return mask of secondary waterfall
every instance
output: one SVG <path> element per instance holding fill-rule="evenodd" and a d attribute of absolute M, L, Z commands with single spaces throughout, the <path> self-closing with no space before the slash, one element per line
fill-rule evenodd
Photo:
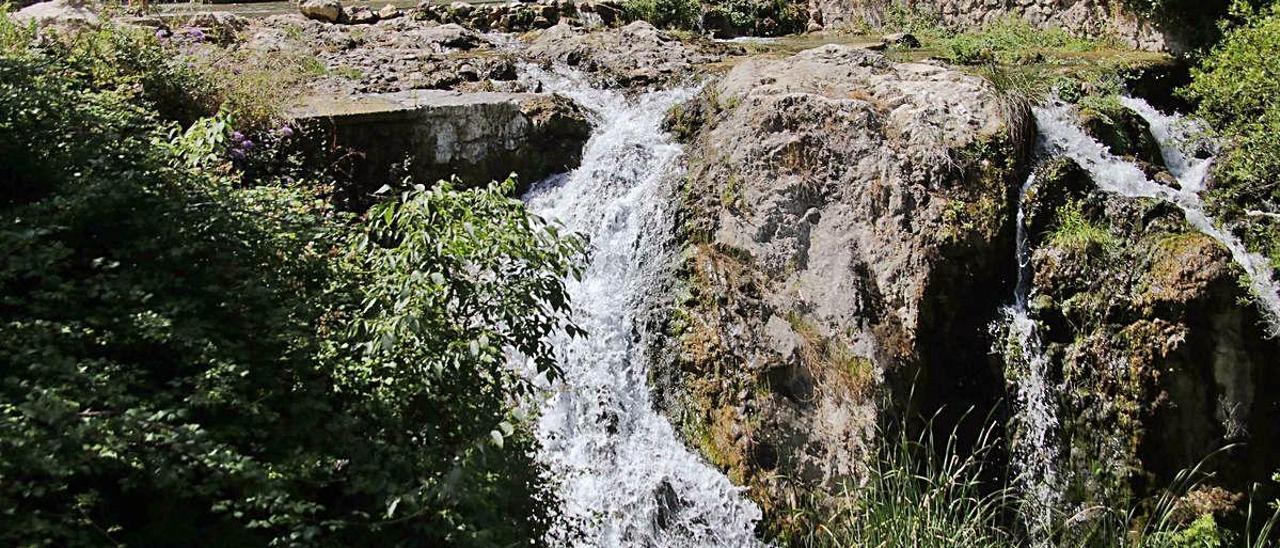
<path fill-rule="evenodd" d="M 1087 171 L 1102 190 L 1134 198 L 1152 198 L 1164 200 L 1180 208 L 1189 224 L 1199 231 L 1221 243 L 1246 274 L 1251 295 L 1259 307 L 1273 337 L 1280 334 L 1280 289 L 1273 278 L 1271 266 L 1265 257 L 1248 251 L 1235 235 L 1221 228 L 1206 214 L 1199 194 L 1211 159 L 1197 161 L 1184 152 L 1186 134 L 1177 118 L 1164 116 L 1139 99 L 1126 98 L 1125 103 L 1146 119 L 1151 126 L 1172 174 L 1178 179 L 1180 188 L 1175 189 L 1150 180 L 1134 163 L 1114 155 L 1103 145 L 1085 133 L 1075 121 L 1074 113 L 1069 106 L 1059 103 L 1033 109 L 1043 145 L 1049 153 L 1070 157 Z"/>
<path fill-rule="evenodd" d="M 1219 227 L 1206 213 L 1199 194 L 1212 164 L 1212 144 L 1195 140 L 1198 129 L 1182 118 L 1161 113 L 1141 99 L 1123 97 L 1122 103 L 1146 120 L 1160 146 L 1163 160 L 1179 185 L 1176 189 L 1150 180 L 1135 163 L 1112 154 L 1107 147 L 1085 133 L 1079 125 L 1073 107 L 1057 101 L 1033 109 L 1038 129 L 1038 153 L 1043 157 L 1068 156 L 1086 170 L 1100 190 L 1128 197 L 1159 199 L 1178 206 L 1191 226 L 1221 243 L 1247 275 L 1250 291 L 1273 335 L 1280 334 L 1280 296 L 1267 258 L 1249 252 L 1233 234 Z M 1061 496 L 1057 468 L 1058 451 L 1053 435 L 1058 426 L 1056 400 L 1062 388 L 1054 385 L 1048 375 L 1049 363 L 1027 305 L 1031 287 L 1030 252 L 1021 201 L 1036 180 L 1033 173 L 1024 184 L 1019 195 L 1016 232 L 1017 281 L 1013 303 L 1004 310 L 1005 347 L 1001 349 L 1012 372 L 1016 372 L 1016 434 L 1013 441 L 1015 478 L 1024 495 L 1023 516 L 1033 543 L 1048 545 Z"/>
<path fill-rule="evenodd" d="M 581 282 L 569 281 L 575 319 L 588 336 L 556 341 L 565 378 L 550 388 L 552 395 L 542 408 L 537 429 L 544 459 L 559 482 L 563 511 L 582 533 L 579 539 L 566 530 L 553 531 L 552 545 L 677 547 L 758 545 L 753 530 L 762 513 L 728 479 L 685 447 L 672 426 L 653 408 L 647 383 L 646 338 L 637 316 L 660 288 L 671 258 L 666 251 L 672 223 L 666 206 L 682 149 L 660 130 L 660 121 L 670 107 L 693 96 L 694 88 L 648 92 L 629 98 L 619 92 L 591 88 L 580 75 L 553 73 L 526 67 L 526 78 L 536 80 L 545 90 L 567 94 L 591 112 L 594 128 L 578 170 L 537 183 L 524 198 L 532 210 L 590 238 L 591 256 Z"/>
<path fill-rule="evenodd" d="M 1013 441 L 1015 480 L 1024 493 L 1022 512 L 1031 539 L 1040 544 L 1047 544 L 1053 524 L 1054 512 L 1060 500 L 1060 490 L 1056 470 L 1058 451 L 1052 437 L 1058 425 L 1056 399 L 1057 390 L 1048 374 L 1049 361 L 1045 355 L 1035 322 L 1029 315 L 1027 301 L 1032 280 L 1029 245 L 1022 203 L 1027 192 L 1035 183 L 1034 172 L 1023 184 L 1019 193 L 1015 235 L 1015 259 L 1017 263 L 1017 277 L 1013 304 L 1003 310 L 1007 338 L 1002 351 L 1008 364 L 1018 371 L 1015 394 L 1017 407 L 1014 424 L 1018 431 Z"/>

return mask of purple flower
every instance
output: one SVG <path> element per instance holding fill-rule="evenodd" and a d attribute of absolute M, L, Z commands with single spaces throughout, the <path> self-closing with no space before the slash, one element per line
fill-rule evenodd
<path fill-rule="evenodd" d="M 246 139 L 240 143 L 241 148 L 247 151 L 253 149 L 255 145 L 253 141 Z"/>
<path fill-rule="evenodd" d="M 231 149 L 229 155 L 235 160 L 242 160 L 246 158 L 245 151 L 237 148 L 235 149 Z"/>
<path fill-rule="evenodd" d="M 288 126 L 281 126 L 277 131 L 278 135 L 283 138 L 288 138 L 293 136 L 294 132 L 292 128 Z"/>
<path fill-rule="evenodd" d="M 231 140 L 238 143 L 245 140 L 244 134 L 239 131 L 233 131 L 230 136 Z"/>
<path fill-rule="evenodd" d="M 197 42 L 202 42 L 207 38 L 203 31 L 197 28 L 192 28 L 187 31 L 187 35 L 192 41 Z"/>
<path fill-rule="evenodd" d="M 168 38 L 170 35 L 169 31 L 165 29 L 157 29 L 155 33 L 155 38 L 162 40 Z"/>

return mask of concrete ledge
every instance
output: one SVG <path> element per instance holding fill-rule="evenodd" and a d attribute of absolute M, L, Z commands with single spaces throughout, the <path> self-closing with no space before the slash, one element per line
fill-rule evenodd
<path fill-rule="evenodd" d="M 290 114 L 308 137 L 322 145 L 329 160 L 345 173 L 357 202 L 367 201 L 358 197 L 384 185 L 401 186 L 406 179 L 427 184 L 456 175 L 466 184 L 479 185 L 516 173 L 523 186 L 552 174 L 576 168 L 591 128 L 582 109 L 566 97 L 550 94 L 480 92 L 469 93 L 435 90 L 412 90 L 402 92 L 356 96 L 318 96 L 308 98 Z"/>

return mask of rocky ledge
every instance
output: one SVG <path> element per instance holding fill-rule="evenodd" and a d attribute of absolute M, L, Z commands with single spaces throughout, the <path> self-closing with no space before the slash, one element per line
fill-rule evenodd
<path fill-rule="evenodd" d="M 524 184 L 576 167 L 591 129 L 581 108 L 566 97 L 551 94 L 471 93 L 425 90 L 403 92 L 352 97 L 314 97 L 291 114 L 313 141 L 323 146 L 331 164 L 342 171 L 353 184 L 343 190 L 349 203 L 366 206 L 375 190 L 384 185 L 396 186 L 408 174 L 418 181 L 433 181 L 455 177 L 475 185 L 517 174 Z"/>

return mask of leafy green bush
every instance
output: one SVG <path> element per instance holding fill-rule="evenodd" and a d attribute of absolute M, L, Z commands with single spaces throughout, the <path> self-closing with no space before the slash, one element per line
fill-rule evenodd
<path fill-rule="evenodd" d="M 1268 254 L 1276 266 L 1280 267 L 1280 202 L 1280 125 L 1280 58 L 1273 53 L 1280 50 L 1280 6 L 1256 12 L 1241 13 L 1243 24 L 1227 32 L 1225 37 L 1192 71 L 1192 83 L 1182 92 L 1198 104 L 1197 114 L 1210 124 L 1225 146 L 1214 167 L 1214 189 L 1210 197 L 1211 203 L 1230 217 L 1248 220 L 1241 226 L 1249 246 Z"/>
<path fill-rule="evenodd" d="M 624 5 L 625 17 L 630 20 L 644 20 L 660 28 L 684 30 L 707 30 L 719 36 L 751 35 L 756 36 L 771 36 L 804 31 L 805 17 L 802 6 L 790 0 L 628 0 Z"/>
<path fill-rule="evenodd" d="M 721 35 L 729 36 L 738 35 L 772 36 L 803 31 L 806 21 L 802 6 L 790 0 L 718 0 L 706 4 L 706 14 L 703 19 L 704 25 Z"/>
<path fill-rule="evenodd" d="M 228 158 L 233 118 L 200 119 L 182 132 L 158 110 L 169 90 L 147 84 L 174 66 L 158 61 L 131 66 L 114 45 L 145 43 L 107 31 L 54 44 L 0 18 L 0 220 L 0 420 L 0 545 L 135 545 L 505 545 L 537 542 L 552 516 L 553 501 L 530 454 L 533 442 L 510 402 L 529 388 L 504 367 L 502 350 L 519 351 L 550 376 L 557 372 L 545 336 L 568 322 L 563 276 L 573 274 L 582 243 L 531 216 L 509 194 L 513 183 L 460 192 L 446 184 L 412 190 L 374 211 L 362 224 L 336 211 L 309 189 L 324 176 L 312 171 L 308 184 L 256 178 L 237 171 Z"/>
<path fill-rule="evenodd" d="M 1096 42 L 1072 37 L 1061 29 L 1038 29 L 1018 17 L 1006 17 L 984 25 L 978 29 L 959 33 L 941 41 L 943 57 L 953 62 L 963 64 L 977 64 L 994 62 L 1011 63 L 1034 61 L 1046 50 L 1074 52 L 1088 51 L 1099 46 Z"/>
<path fill-rule="evenodd" d="M 698 0 L 627 0 L 623 7 L 626 17 L 631 20 L 644 20 L 660 28 L 690 30 L 700 28 L 701 22 L 702 10 Z"/>

